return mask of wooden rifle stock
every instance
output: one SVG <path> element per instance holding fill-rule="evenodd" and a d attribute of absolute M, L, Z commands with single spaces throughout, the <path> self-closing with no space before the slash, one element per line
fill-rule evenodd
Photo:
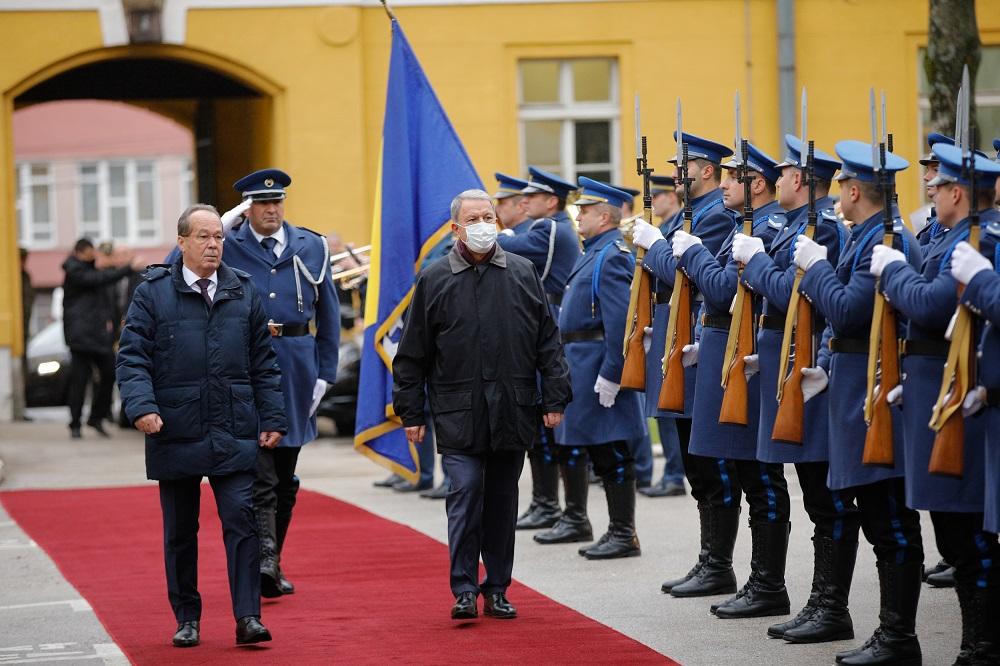
<path fill-rule="evenodd" d="M 873 319 L 872 328 L 872 337 L 877 335 L 881 338 L 876 346 L 870 347 L 870 357 L 877 354 L 880 367 L 880 382 L 871 392 L 870 416 L 866 413 L 868 423 L 862 461 L 865 464 L 891 467 L 895 465 L 892 415 L 890 406 L 885 397 L 892 389 L 899 385 L 900 375 L 896 318 L 894 311 L 885 303 L 884 296 L 876 293 L 876 313 L 879 309 L 878 301 L 882 300 L 881 322 Z"/>
<path fill-rule="evenodd" d="M 796 306 L 794 344 L 794 363 L 787 377 L 779 377 L 779 381 L 784 382 L 771 439 L 794 444 L 802 444 L 804 440 L 803 434 L 804 414 L 804 398 L 802 390 L 802 370 L 811 366 L 813 354 L 813 315 L 810 303 L 804 298 L 799 298 Z M 799 280 L 794 281 L 796 291 Z"/>
<path fill-rule="evenodd" d="M 685 389 L 683 358 L 683 346 L 691 344 L 691 297 L 692 285 L 686 275 L 678 268 L 675 277 L 674 290 L 672 294 L 670 316 L 674 321 L 673 328 L 668 323 L 668 332 L 672 330 L 674 334 L 666 340 L 666 355 L 664 361 L 664 376 L 658 401 L 658 409 L 679 413 L 684 411 Z"/>
<path fill-rule="evenodd" d="M 652 298 L 651 275 L 642 266 L 643 250 L 638 247 L 636 266 L 632 286 L 634 302 L 630 310 L 629 324 L 631 328 L 624 349 L 624 365 L 620 384 L 623 389 L 645 390 L 645 372 L 647 356 L 644 345 L 645 328 L 651 326 L 652 318 Z"/>
<path fill-rule="evenodd" d="M 741 284 L 738 288 L 734 305 L 727 349 L 727 354 L 730 344 L 734 345 L 733 354 L 729 366 L 724 366 L 722 386 L 724 390 L 719 419 L 719 423 L 742 425 L 748 425 L 748 381 L 744 372 L 745 368 L 744 357 L 753 354 L 753 294 Z"/>

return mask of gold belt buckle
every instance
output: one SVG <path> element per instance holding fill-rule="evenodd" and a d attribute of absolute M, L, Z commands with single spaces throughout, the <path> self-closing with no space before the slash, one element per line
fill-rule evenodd
<path fill-rule="evenodd" d="M 274 322 L 273 320 L 269 319 L 267 325 L 269 332 L 272 337 L 281 337 L 283 330 L 283 324 Z"/>

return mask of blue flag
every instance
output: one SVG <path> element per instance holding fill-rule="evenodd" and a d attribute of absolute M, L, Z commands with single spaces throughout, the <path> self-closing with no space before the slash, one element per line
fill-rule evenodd
<path fill-rule="evenodd" d="M 450 202 L 460 191 L 484 187 L 423 71 L 397 20 L 392 20 L 392 45 L 372 232 L 372 252 L 368 280 L 355 438 L 355 449 L 415 483 L 419 474 L 417 450 L 407 442 L 401 423 L 392 408 L 392 362 L 401 334 L 404 316 L 411 299 L 415 277 L 428 254 L 449 235 Z"/>

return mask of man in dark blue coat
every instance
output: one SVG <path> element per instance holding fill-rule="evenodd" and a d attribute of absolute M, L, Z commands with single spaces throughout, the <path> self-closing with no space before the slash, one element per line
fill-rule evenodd
<path fill-rule="evenodd" d="M 177 648 L 198 645 L 201 602 L 197 589 L 197 539 L 201 478 L 207 476 L 214 492 L 223 530 L 238 645 L 271 640 L 270 634 L 260 621 L 259 549 L 252 497 L 258 448 L 274 449 L 287 429 L 278 369 L 261 301 L 248 275 L 221 263 L 224 238 L 220 218 L 213 207 L 199 204 L 186 209 L 178 221 L 178 242 L 182 258 L 173 264 L 153 267 L 136 290 L 121 337 L 116 372 L 125 415 L 145 436 L 147 476 L 159 482 L 163 522 L 168 595 L 179 627 L 172 641 Z"/>

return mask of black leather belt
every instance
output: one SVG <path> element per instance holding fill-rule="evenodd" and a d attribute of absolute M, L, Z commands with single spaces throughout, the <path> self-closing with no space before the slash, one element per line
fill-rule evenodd
<path fill-rule="evenodd" d="M 701 322 L 702 326 L 728 330 L 731 325 L 732 317 L 729 315 L 714 315 L 706 313 L 701 316 Z"/>
<path fill-rule="evenodd" d="M 950 342 L 943 340 L 913 339 L 907 339 L 902 341 L 901 348 L 901 353 L 905 355 L 926 356 L 946 358 L 948 354 Z"/>
<path fill-rule="evenodd" d="M 986 405 L 988 406 L 995 407 L 1000 406 L 1000 388 L 994 388 L 990 389 L 987 389 L 987 394 Z"/>
<path fill-rule="evenodd" d="M 295 337 L 309 335 L 309 325 L 304 323 L 299 323 L 283 324 L 274 322 L 270 319 L 267 324 L 270 333 L 272 337 Z"/>
<path fill-rule="evenodd" d="M 673 291 L 662 291 L 654 292 L 654 300 L 656 304 L 669 304 L 671 297 Z"/>
<path fill-rule="evenodd" d="M 561 306 L 563 298 L 563 293 L 558 294 L 546 292 L 546 298 L 549 303 L 556 306 Z"/>
<path fill-rule="evenodd" d="M 758 327 L 762 329 L 784 331 L 785 323 L 785 318 L 779 316 L 762 314 L 759 318 Z"/>
<path fill-rule="evenodd" d="M 561 333 L 561 339 L 563 343 L 591 341 L 604 341 L 604 333 L 600 330 L 581 330 L 579 331 L 569 331 Z"/>
<path fill-rule="evenodd" d="M 843 353 L 866 354 L 869 352 L 869 340 L 860 339 L 830 338 L 829 345 L 830 350 L 836 353 Z"/>

